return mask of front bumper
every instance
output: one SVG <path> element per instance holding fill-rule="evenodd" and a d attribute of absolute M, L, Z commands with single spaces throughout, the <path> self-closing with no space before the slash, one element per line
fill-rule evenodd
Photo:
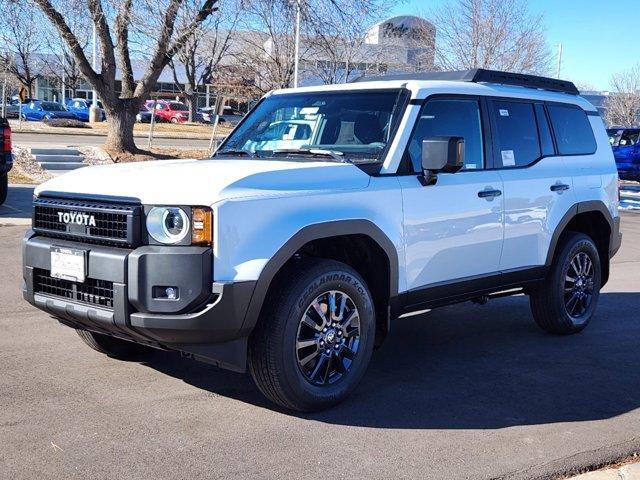
<path fill-rule="evenodd" d="M 133 250 L 120 248 L 92 245 L 40 236 L 29 230 L 23 239 L 23 296 L 28 302 L 52 315 L 67 325 L 165 349 L 177 350 L 200 359 L 237 371 L 244 371 L 246 359 L 246 338 L 249 332 L 243 331 L 242 326 L 256 282 L 212 283 L 212 253 L 209 247 L 174 247 L 144 246 Z M 46 276 L 50 269 L 50 251 L 53 246 L 83 249 L 87 252 L 87 279 L 84 284 L 65 282 L 61 290 L 59 282 Z M 94 283 L 109 292 L 108 306 L 95 304 L 94 290 L 86 290 Z M 170 300 L 157 295 L 166 286 L 177 287 L 179 294 L 177 300 Z"/>

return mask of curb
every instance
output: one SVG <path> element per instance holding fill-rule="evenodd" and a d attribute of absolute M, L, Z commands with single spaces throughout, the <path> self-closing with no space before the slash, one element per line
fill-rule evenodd
<path fill-rule="evenodd" d="M 23 226 L 31 226 L 31 218 L 14 218 L 8 217 L 6 218 L 0 217 L 0 227 Z"/>

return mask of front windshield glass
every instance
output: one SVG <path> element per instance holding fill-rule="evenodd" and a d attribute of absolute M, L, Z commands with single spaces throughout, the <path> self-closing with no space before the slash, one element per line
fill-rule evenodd
<path fill-rule="evenodd" d="M 265 98 L 244 120 L 237 129 L 233 131 L 217 153 L 219 154 L 244 152 L 261 157 L 269 157 L 280 152 L 291 154 L 322 151 L 331 151 L 335 160 L 336 154 L 356 163 L 373 163 L 382 161 L 381 154 L 392 138 L 407 91 L 403 90 L 351 91 L 278 94 Z"/>

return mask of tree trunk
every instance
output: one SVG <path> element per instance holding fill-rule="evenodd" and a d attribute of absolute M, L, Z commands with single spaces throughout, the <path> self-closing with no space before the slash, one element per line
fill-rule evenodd
<path fill-rule="evenodd" d="M 185 97 L 188 109 L 189 109 L 189 122 L 194 122 L 196 117 L 197 112 L 198 94 L 196 90 L 191 90 L 185 93 Z"/>
<path fill-rule="evenodd" d="M 139 151 L 134 141 L 133 131 L 139 107 L 130 105 L 119 108 L 107 108 L 108 133 L 105 145 L 106 148 L 111 150 L 116 153 L 136 153 Z"/>

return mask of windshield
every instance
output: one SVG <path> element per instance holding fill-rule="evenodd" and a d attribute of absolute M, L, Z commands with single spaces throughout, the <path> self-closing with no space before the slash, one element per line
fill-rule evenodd
<path fill-rule="evenodd" d="M 42 106 L 43 110 L 50 111 L 65 111 L 65 108 L 61 105 L 57 103 L 51 102 L 42 102 L 41 106 Z"/>
<path fill-rule="evenodd" d="M 392 138 L 407 91 L 402 90 L 370 91 L 312 92 L 306 93 L 278 94 L 265 98 L 244 120 L 237 129 L 233 131 L 217 154 L 244 152 L 264 157 L 283 151 L 289 154 L 304 153 L 310 151 L 331 151 L 334 155 L 326 158 L 335 158 L 335 153 L 357 163 L 374 163 L 382 160 L 381 154 Z"/>

